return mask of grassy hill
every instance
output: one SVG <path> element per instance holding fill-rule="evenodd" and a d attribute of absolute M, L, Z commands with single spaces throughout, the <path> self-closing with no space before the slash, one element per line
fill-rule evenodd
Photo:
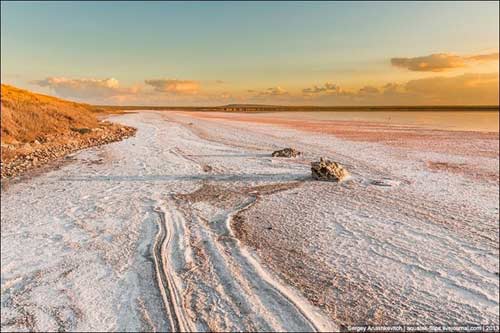
<path fill-rule="evenodd" d="M 1 178 L 7 178 L 23 174 L 30 169 L 41 166 L 77 150 L 120 140 L 135 134 L 134 128 L 99 120 L 97 116 L 108 112 L 98 107 L 86 104 L 73 102 L 53 97 L 35 93 L 1 84 Z"/>
<path fill-rule="evenodd" d="M 34 93 L 3 84 L 1 86 L 1 144 L 8 144 L 27 143 L 37 140 L 41 142 L 45 141 L 48 135 L 55 135 L 69 133 L 71 129 L 82 128 L 94 128 L 98 126 L 98 120 L 94 112 L 95 108 L 91 105 L 72 102 L 49 96 Z"/>

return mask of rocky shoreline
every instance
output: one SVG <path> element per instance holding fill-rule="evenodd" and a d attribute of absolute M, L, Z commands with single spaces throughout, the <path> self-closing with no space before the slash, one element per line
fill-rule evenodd
<path fill-rule="evenodd" d="M 2 156 L 1 161 L 1 180 L 8 179 L 20 176 L 29 171 L 38 168 L 78 150 L 92 147 L 119 141 L 134 135 L 136 131 L 135 128 L 107 122 L 101 122 L 99 127 L 90 129 L 86 128 L 76 128 L 67 133 L 44 138 L 30 143 L 16 144 L 2 144 L 1 149 Z"/>

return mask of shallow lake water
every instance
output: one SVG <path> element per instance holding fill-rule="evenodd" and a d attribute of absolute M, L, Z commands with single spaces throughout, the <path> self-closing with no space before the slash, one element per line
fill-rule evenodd
<path fill-rule="evenodd" d="M 463 131 L 499 132 L 499 111 L 333 111 L 305 112 L 295 111 L 293 112 L 269 112 L 250 114 L 250 116 L 282 119 L 320 121 L 324 120 L 329 121 L 359 121 L 382 122 L 386 124 L 414 126 L 426 128 Z"/>

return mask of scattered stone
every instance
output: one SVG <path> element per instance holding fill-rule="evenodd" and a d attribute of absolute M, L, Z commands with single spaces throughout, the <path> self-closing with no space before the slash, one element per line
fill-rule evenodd
<path fill-rule="evenodd" d="M 9 178 L 18 176 L 32 168 L 41 166 L 51 161 L 67 155 L 81 149 L 100 145 L 122 140 L 135 134 L 136 129 L 131 127 L 117 126 L 111 124 L 97 131 L 93 131 L 89 129 L 80 129 L 76 130 L 72 128 L 72 132 L 58 135 L 58 141 L 36 139 L 33 145 L 29 143 L 21 144 L 20 142 L 18 147 L 2 143 L 1 178 Z M 4 149 L 12 151 L 13 157 L 5 158 Z M 84 136 L 80 134 L 90 134 Z"/>
<path fill-rule="evenodd" d="M 341 165 L 339 163 L 330 161 L 326 159 L 320 158 L 320 162 L 312 162 L 311 165 L 312 177 L 317 180 L 330 181 L 340 182 L 350 176 L 347 170 Z"/>
<path fill-rule="evenodd" d="M 386 179 L 383 179 L 379 180 L 371 180 L 370 179 L 369 184 L 377 186 L 384 186 L 389 187 L 396 186 L 400 184 L 400 182 L 396 180 Z"/>
<path fill-rule="evenodd" d="M 283 148 L 285 149 L 274 151 L 272 154 L 273 157 L 288 157 L 288 158 L 300 156 L 301 154 L 302 153 L 292 148 Z"/>
<path fill-rule="evenodd" d="M 91 129 L 87 128 L 71 128 L 71 130 L 79 133 L 80 134 L 86 134 L 91 132 Z"/>

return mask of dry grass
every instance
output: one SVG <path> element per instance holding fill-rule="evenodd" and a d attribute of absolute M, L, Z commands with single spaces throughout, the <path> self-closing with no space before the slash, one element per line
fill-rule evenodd
<path fill-rule="evenodd" d="M 7 178 L 20 175 L 30 170 L 41 166 L 77 150 L 118 141 L 135 134 L 134 128 L 99 120 L 98 116 L 110 113 L 101 108 L 87 104 L 73 102 L 35 93 L 1 84 L 1 178 Z"/>
<path fill-rule="evenodd" d="M 96 109 L 91 105 L 72 102 L 49 96 L 34 93 L 3 84 L 1 86 L 1 144 L 15 144 L 28 143 L 37 140 L 44 143 L 50 137 L 63 136 L 75 129 L 88 128 L 94 128 L 98 126 L 98 121 L 95 113 Z"/>

